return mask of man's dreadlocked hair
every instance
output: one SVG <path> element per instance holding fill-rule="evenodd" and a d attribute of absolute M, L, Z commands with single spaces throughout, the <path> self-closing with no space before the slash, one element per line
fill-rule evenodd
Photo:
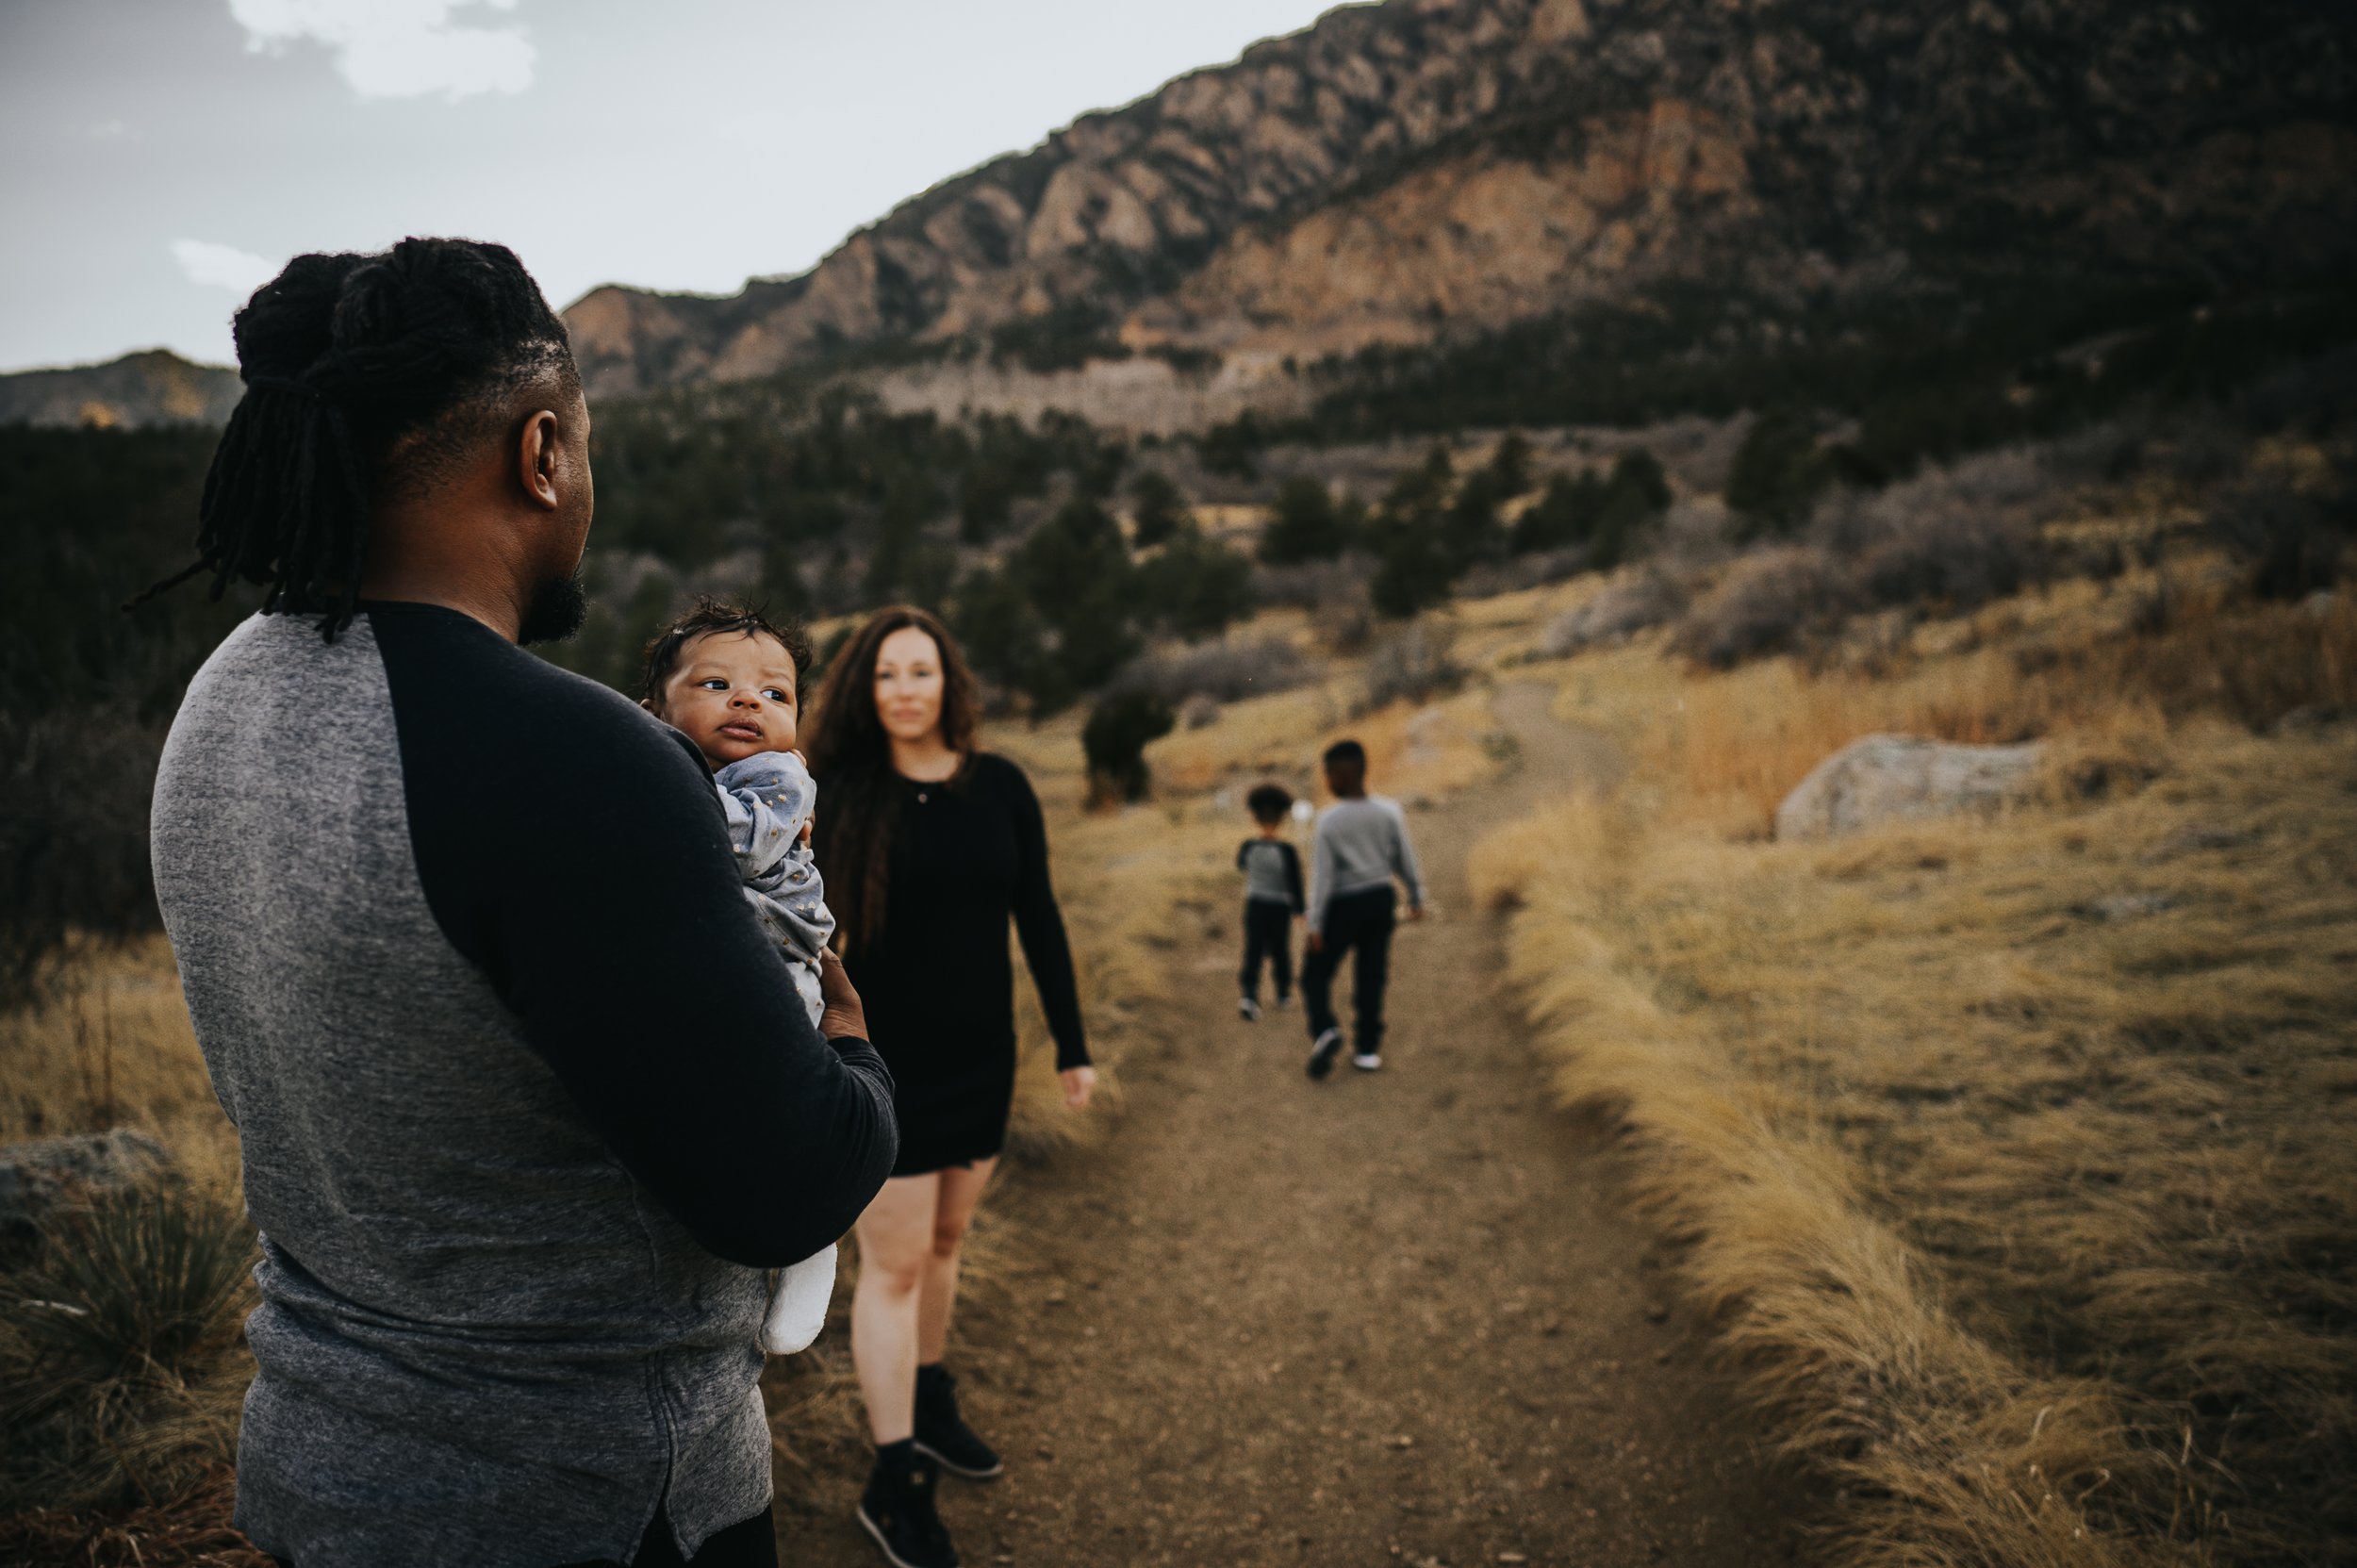
<path fill-rule="evenodd" d="M 381 254 L 312 254 L 296 257 L 236 313 L 233 331 L 245 390 L 217 448 L 202 494 L 194 564 L 133 599 L 127 609 L 208 570 L 216 600 L 233 578 L 268 586 L 262 610 L 320 614 L 329 640 L 353 619 L 367 553 L 371 501 L 388 486 L 429 484 L 450 468 L 502 411 L 505 397 L 536 376 L 553 371 L 569 392 L 579 384 L 566 331 L 516 256 L 503 246 L 463 239 L 412 238 Z"/>

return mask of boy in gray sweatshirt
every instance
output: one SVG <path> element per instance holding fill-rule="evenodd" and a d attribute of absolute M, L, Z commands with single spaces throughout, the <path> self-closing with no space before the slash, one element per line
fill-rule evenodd
<path fill-rule="evenodd" d="M 1379 1069 L 1389 946 L 1395 920 L 1394 877 L 1407 892 L 1409 920 L 1422 917 L 1425 890 L 1399 805 L 1389 799 L 1366 795 L 1366 755 L 1359 741 L 1343 740 L 1327 749 L 1323 759 L 1328 787 L 1337 800 L 1317 819 L 1307 913 L 1307 947 L 1301 986 L 1313 1048 L 1306 1068 L 1312 1080 L 1327 1077 L 1344 1040 L 1331 1004 L 1331 984 L 1343 954 L 1354 952 L 1355 1066 L 1365 1072 Z"/>

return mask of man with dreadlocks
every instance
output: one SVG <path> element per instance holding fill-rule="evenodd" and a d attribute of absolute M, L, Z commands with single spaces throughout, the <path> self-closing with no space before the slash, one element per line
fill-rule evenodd
<path fill-rule="evenodd" d="M 578 565 L 592 513 L 586 409 L 563 328 L 511 252 L 469 240 L 407 239 L 386 254 L 298 256 L 235 318 L 244 392 L 206 480 L 193 574 L 266 585 L 263 611 L 237 628 L 196 675 L 170 734 L 154 793 L 157 891 L 214 1087 L 240 1133 L 245 1196 L 264 1239 L 248 1335 L 257 1367 L 240 1431 L 238 1522 L 263 1549 L 302 1568 L 370 1564 L 774 1563 L 767 1428 L 757 1382 L 766 1275 L 832 1245 L 881 1188 L 896 1155 L 889 1082 L 839 964 L 827 965 L 817 1025 L 746 900 L 710 779 L 694 746 L 619 696 L 519 651 L 579 625 Z"/>

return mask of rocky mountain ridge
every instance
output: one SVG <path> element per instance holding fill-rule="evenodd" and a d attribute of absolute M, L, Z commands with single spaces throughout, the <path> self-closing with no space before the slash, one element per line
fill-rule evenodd
<path fill-rule="evenodd" d="M 608 394 L 754 376 L 867 351 L 1053 338 L 1050 369 L 1133 353 L 1267 365 L 1497 326 L 1587 302 L 1632 300 L 1661 280 L 1722 281 L 1787 299 L 1893 286 L 1944 265 L 2201 271 L 2224 279 L 2319 271 L 2350 259 L 2357 224 L 2357 23 L 2341 10 L 2277 0 L 2238 7 L 2102 0 L 1898 0 L 1866 10 L 1832 0 L 1392 0 L 1334 10 L 1316 24 L 950 180 L 907 202 L 797 278 L 757 281 L 725 300 L 601 288 L 566 312 L 593 390 Z"/>
<path fill-rule="evenodd" d="M 189 361 L 164 348 L 134 353 L 106 363 L 0 374 L 0 424 L 25 424 L 43 427 L 144 427 L 173 424 L 224 425 L 243 390 L 236 370 Z"/>

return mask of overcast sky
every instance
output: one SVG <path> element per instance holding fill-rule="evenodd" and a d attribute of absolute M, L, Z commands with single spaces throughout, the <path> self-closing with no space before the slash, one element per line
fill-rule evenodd
<path fill-rule="evenodd" d="M 1253 40 L 1307 26 L 1330 0 L 0 0 L 0 371 L 92 361 L 159 344 L 214 363 L 231 360 L 227 317 L 252 288 L 302 250 L 379 248 L 406 234 L 461 234 L 513 245 L 560 308 L 601 282 L 727 292 L 750 275 L 797 272 L 903 198 L 1000 153 L 1028 147 L 1086 110 L 1122 104 L 1195 67 L 1228 61 Z"/>

